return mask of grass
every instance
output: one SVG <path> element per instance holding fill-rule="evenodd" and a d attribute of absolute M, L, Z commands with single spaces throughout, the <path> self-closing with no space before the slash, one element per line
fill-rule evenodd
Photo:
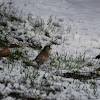
<path fill-rule="evenodd" d="M 51 60 L 50 65 L 56 68 L 60 68 L 63 69 L 61 68 L 70 70 L 75 69 L 80 69 L 85 66 L 85 65 L 86 59 L 85 61 L 86 57 L 85 59 L 85 54 L 81 54 L 78 56 L 74 57 L 71 55 L 67 53 L 61 54 L 59 56 L 59 53 L 57 51 L 56 54 L 51 56 Z"/>

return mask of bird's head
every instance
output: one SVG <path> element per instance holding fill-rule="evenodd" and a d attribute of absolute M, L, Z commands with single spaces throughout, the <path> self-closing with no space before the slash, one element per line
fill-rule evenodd
<path fill-rule="evenodd" d="M 44 51 L 49 52 L 51 48 L 50 45 L 46 45 L 43 50 L 46 50 Z"/>

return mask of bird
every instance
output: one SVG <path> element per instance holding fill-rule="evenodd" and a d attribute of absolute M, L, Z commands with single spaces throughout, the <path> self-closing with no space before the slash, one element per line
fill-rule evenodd
<path fill-rule="evenodd" d="M 42 50 L 33 61 L 36 61 L 37 65 L 40 66 L 45 64 L 49 59 L 50 53 L 50 48 L 51 50 L 50 45 L 46 45 Z"/>

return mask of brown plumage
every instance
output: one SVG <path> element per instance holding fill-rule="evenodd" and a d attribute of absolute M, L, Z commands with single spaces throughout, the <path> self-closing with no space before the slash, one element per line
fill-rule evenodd
<path fill-rule="evenodd" d="M 34 61 L 36 61 L 38 65 L 42 65 L 48 61 L 50 53 L 50 45 L 46 45 L 43 49 L 38 55 L 35 59 Z"/>

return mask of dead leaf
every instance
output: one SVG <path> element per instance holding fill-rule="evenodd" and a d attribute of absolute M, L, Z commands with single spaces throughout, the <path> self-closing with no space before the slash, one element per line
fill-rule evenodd
<path fill-rule="evenodd" d="M 100 54 L 96 56 L 95 59 L 100 59 Z"/>
<path fill-rule="evenodd" d="M 11 48 L 16 48 L 14 47 L 19 48 L 21 47 L 17 44 L 15 43 L 10 45 Z"/>
<path fill-rule="evenodd" d="M 96 71 L 100 71 L 100 67 L 96 69 Z"/>
<path fill-rule="evenodd" d="M 11 54 L 10 50 L 8 49 L 10 48 L 5 48 L 7 49 L 2 49 L 4 50 L 0 51 L 0 56 L 6 56 Z"/>
<path fill-rule="evenodd" d="M 89 67 L 93 66 L 93 65 L 91 62 L 86 65 Z"/>

